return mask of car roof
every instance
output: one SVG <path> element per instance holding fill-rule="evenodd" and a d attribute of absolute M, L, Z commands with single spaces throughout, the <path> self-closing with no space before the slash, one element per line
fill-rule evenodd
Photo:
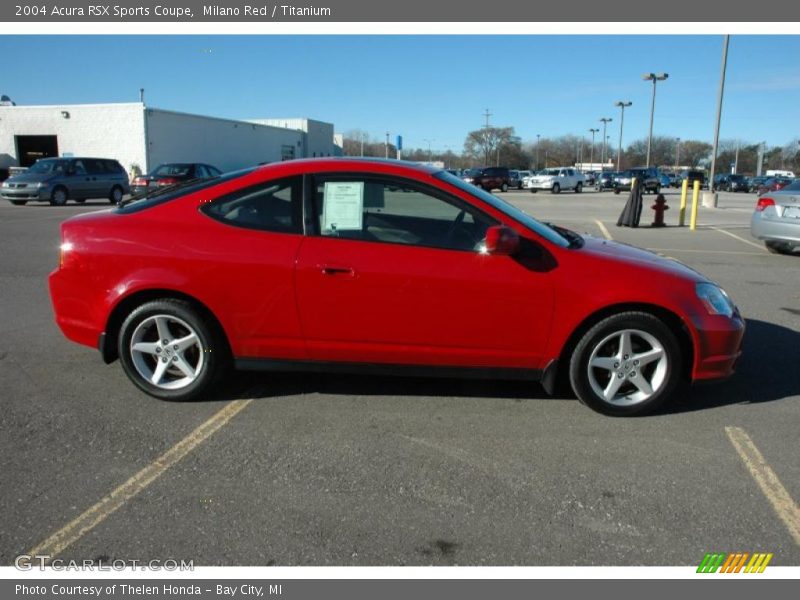
<path fill-rule="evenodd" d="M 363 170 L 387 173 L 396 172 L 404 172 L 408 174 L 412 172 L 422 175 L 430 175 L 443 171 L 444 169 L 403 160 L 353 157 L 320 157 L 312 158 L 297 159 L 268 164 L 256 167 L 258 172 L 273 171 L 298 172 L 319 171 L 334 170 L 332 171 Z"/>

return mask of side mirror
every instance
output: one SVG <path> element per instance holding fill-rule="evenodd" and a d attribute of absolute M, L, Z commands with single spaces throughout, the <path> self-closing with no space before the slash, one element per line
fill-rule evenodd
<path fill-rule="evenodd" d="M 499 225 L 488 227 L 486 232 L 485 245 L 487 254 L 496 255 L 505 255 L 509 256 L 517 253 L 520 246 L 520 239 L 518 233 L 510 227 Z"/>

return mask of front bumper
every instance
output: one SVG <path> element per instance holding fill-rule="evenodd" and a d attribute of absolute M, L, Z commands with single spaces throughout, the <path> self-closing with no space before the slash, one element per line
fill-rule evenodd
<path fill-rule="evenodd" d="M 717 315 L 710 315 L 704 319 L 701 326 L 697 331 L 698 339 L 696 345 L 697 354 L 695 358 L 692 376 L 693 381 L 708 381 L 725 379 L 733 375 L 737 363 L 741 355 L 741 350 L 745 329 L 745 322 L 737 312 L 733 317 L 729 318 Z"/>
<path fill-rule="evenodd" d="M 31 200 L 35 201 L 42 200 L 49 200 L 50 194 L 50 188 L 48 187 L 43 188 L 33 187 L 29 187 L 27 188 L 0 188 L 0 198 L 7 200 Z"/>
<path fill-rule="evenodd" d="M 555 182 L 554 180 L 548 180 L 546 181 L 532 181 L 525 185 L 525 189 L 535 189 L 548 190 L 552 188 Z"/>

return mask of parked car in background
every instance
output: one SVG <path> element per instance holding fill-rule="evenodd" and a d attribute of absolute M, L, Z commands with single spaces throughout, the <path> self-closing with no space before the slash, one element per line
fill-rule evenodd
<path fill-rule="evenodd" d="M 465 182 L 474 184 L 474 180 L 476 176 L 477 176 L 481 173 L 482 169 L 478 168 L 471 168 L 467 169 L 464 169 L 459 177 Z"/>
<path fill-rule="evenodd" d="M 215 167 L 204 163 L 166 163 L 158 166 L 146 175 L 135 178 L 131 183 L 131 191 L 135 194 L 145 193 L 150 189 L 171 185 L 194 179 L 205 179 L 221 175 L 221 171 Z"/>
<path fill-rule="evenodd" d="M 528 170 L 522 170 L 518 171 L 521 183 L 525 178 L 532 176 L 532 171 Z"/>
<path fill-rule="evenodd" d="M 129 190 L 128 175 L 119 162 L 112 159 L 80 157 L 71 158 L 50 158 L 40 159 L 24 172 L 10 177 L 0 184 L 0 197 L 9 201 L 15 205 L 24 205 L 30 201 L 48 201 L 51 205 L 62 206 L 70 199 L 80 203 L 88 199 L 102 198 L 114 203 L 118 203 Z"/>
<path fill-rule="evenodd" d="M 756 207 L 751 220 L 751 235 L 757 239 L 764 241 L 768 250 L 774 253 L 787 254 L 793 253 L 800 248 L 800 180 L 796 180 L 777 191 L 769 192 L 759 197 Z"/>
<path fill-rule="evenodd" d="M 511 187 L 511 181 L 510 170 L 506 167 L 484 167 L 478 174 L 473 177 L 473 184 L 489 192 L 495 189 L 505 192 Z"/>
<path fill-rule="evenodd" d="M 643 191 L 651 193 L 659 193 L 661 188 L 660 177 L 658 170 L 654 167 L 641 167 L 625 170 L 615 179 L 614 190 L 618 195 L 621 191 L 630 191 L 633 179 L 636 178 L 642 187 Z"/>
<path fill-rule="evenodd" d="M 594 171 L 583 172 L 584 180 L 584 186 L 593 186 L 595 183 L 597 175 Z"/>
<path fill-rule="evenodd" d="M 745 321 L 724 291 L 695 270 L 645 250 L 542 223 L 512 205 L 439 169 L 387 161 L 347 159 L 309 159 L 283 162 L 177 186 L 152 198 L 135 196 L 113 209 L 75 217 L 60 224 L 60 259 L 48 282 L 57 324 L 69 340 L 99 349 L 105 363 L 119 359 L 129 380 L 145 393 L 170 401 L 207 398 L 230 366 L 249 369 L 276 369 L 541 380 L 548 391 L 565 374 L 579 399 L 595 410 L 620 417 L 648 413 L 666 402 L 679 383 L 730 377 L 740 356 Z"/>
<path fill-rule="evenodd" d="M 715 181 L 714 188 L 719 191 L 738 192 L 750 192 L 750 184 L 748 179 L 744 175 L 738 174 L 723 174 L 715 176 Z"/>
<path fill-rule="evenodd" d="M 782 177 L 770 177 L 763 182 L 757 189 L 756 191 L 758 195 L 762 195 L 766 193 L 779 191 L 794 181 L 793 179 Z"/>
<path fill-rule="evenodd" d="M 659 181 L 661 188 L 669 188 L 671 185 L 671 179 L 669 175 L 670 174 L 662 173 L 659 176 Z"/>
<path fill-rule="evenodd" d="M 557 194 L 564 190 L 572 189 L 578 194 L 582 191 L 584 183 L 583 175 L 577 170 L 571 167 L 559 167 L 543 169 L 529 179 L 525 188 L 530 190 L 531 193 L 535 193 L 540 190 L 549 190 L 552 194 Z"/>
<path fill-rule="evenodd" d="M 693 187 L 695 181 L 700 181 L 700 189 L 707 187 L 706 176 L 704 172 L 699 170 L 683 170 L 678 177 L 678 187 L 682 187 L 683 182 L 687 180 L 687 184 L 690 189 Z"/>
<path fill-rule="evenodd" d="M 595 182 L 595 189 L 598 191 L 602 191 L 608 189 L 614 189 L 615 179 L 621 174 L 618 172 L 604 172 L 597 175 Z"/>
<path fill-rule="evenodd" d="M 759 176 L 754 176 L 749 179 L 749 185 L 751 190 L 756 192 L 759 188 L 769 177 L 764 175 Z"/>
<path fill-rule="evenodd" d="M 509 170 L 509 182 L 508 184 L 510 188 L 522 189 L 522 178 L 519 171 L 515 170 Z"/>

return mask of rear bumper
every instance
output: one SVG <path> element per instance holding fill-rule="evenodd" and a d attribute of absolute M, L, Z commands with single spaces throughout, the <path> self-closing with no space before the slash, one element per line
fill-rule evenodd
<path fill-rule="evenodd" d="M 751 222 L 751 235 L 757 239 L 767 241 L 773 241 L 788 242 L 800 245 L 800 220 L 795 219 L 794 222 L 784 219 L 770 218 L 769 214 L 764 215 L 772 207 L 768 207 L 765 211 L 759 212 L 754 212 Z"/>
<path fill-rule="evenodd" d="M 64 335 L 71 341 L 94 348 L 98 348 L 98 342 L 102 329 L 95 325 L 92 318 L 93 311 L 86 298 L 64 275 L 63 270 L 57 269 L 51 273 L 48 280 L 52 305 L 54 310 L 56 323 Z"/>

